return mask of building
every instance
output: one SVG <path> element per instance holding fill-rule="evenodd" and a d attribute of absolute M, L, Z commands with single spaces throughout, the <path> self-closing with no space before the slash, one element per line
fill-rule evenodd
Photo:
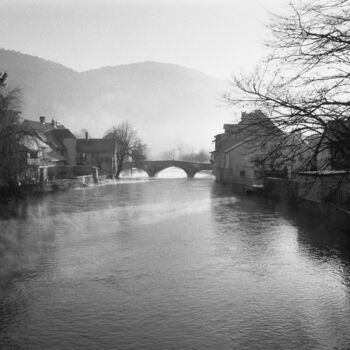
<path fill-rule="evenodd" d="M 117 150 L 116 145 L 115 139 L 111 138 L 103 138 L 99 139 L 95 138 L 90 138 L 86 132 L 85 139 L 77 139 L 77 154 L 76 163 L 79 165 L 89 165 L 94 166 L 98 168 L 100 174 L 112 177 L 115 173 L 115 158 Z"/>
<path fill-rule="evenodd" d="M 312 150 L 312 165 L 308 170 L 326 171 L 331 170 L 350 170 L 350 120 L 338 120 L 336 121 L 331 121 L 326 124 L 325 129 L 322 134 L 314 134 L 309 136 L 307 140 Z"/>
<path fill-rule="evenodd" d="M 35 121 L 26 119 L 21 123 L 21 129 L 24 135 L 20 140 L 21 154 L 21 167 L 23 169 L 19 171 L 19 182 L 24 183 L 42 181 L 46 181 L 48 172 L 51 168 L 73 166 L 76 164 L 76 137 L 64 126 L 53 119 L 49 123 L 44 116 L 40 116 L 39 121 Z"/>
<path fill-rule="evenodd" d="M 215 136 L 215 150 L 211 152 L 214 174 L 218 182 L 239 184 L 252 187 L 261 186 L 263 177 L 266 176 L 291 177 L 297 170 L 301 168 L 304 161 L 304 152 L 301 150 L 304 143 L 300 135 L 288 135 L 275 126 L 271 120 L 263 113 L 259 110 L 249 113 L 242 112 L 240 123 L 234 124 L 225 124 L 224 127 L 225 132 Z"/>
<path fill-rule="evenodd" d="M 50 122 L 46 122 L 46 118 L 44 116 L 40 116 L 39 121 L 28 120 L 24 120 L 21 126 L 23 131 L 27 137 L 30 137 L 33 142 L 31 142 L 32 147 L 34 147 L 35 142 L 41 150 L 43 165 L 51 166 L 56 165 L 65 165 L 74 166 L 76 163 L 76 137 L 65 127 L 54 119 Z M 33 148 L 33 155 L 36 151 Z"/>

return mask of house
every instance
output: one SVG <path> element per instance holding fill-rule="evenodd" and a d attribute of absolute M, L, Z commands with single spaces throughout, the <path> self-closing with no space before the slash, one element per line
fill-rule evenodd
<path fill-rule="evenodd" d="M 310 135 L 307 139 L 308 142 L 312 151 L 312 165 L 308 170 L 316 171 L 343 170 L 350 170 L 350 121 L 348 119 L 344 120 L 331 121 L 326 124 L 323 133 Z"/>
<path fill-rule="evenodd" d="M 25 151 L 26 164 L 29 166 L 48 166 L 63 165 L 66 163 L 66 159 L 60 154 L 55 151 L 47 144 L 41 140 L 41 139 L 34 135 L 26 135 L 19 141 L 23 148 L 23 151 Z"/>
<path fill-rule="evenodd" d="M 38 137 L 34 135 L 24 135 L 20 141 L 20 165 L 18 175 L 18 179 L 20 183 L 30 183 L 40 181 L 44 181 L 46 177 L 48 167 L 54 167 L 66 164 L 66 159 L 60 154 L 55 151 Z"/>
<path fill-rule="evenodd" d="M 78 165 L 89 165 L 93 166 L 98 167 L 100 174 L 108 176 L 113 176 L 115 173 L 115 158 L 117 150 L 116 145 L 115 139 L 111 138 L 89 138 L 87 131 L 84 139 L 77 139 L 77 152 L 77 156 L 76 161 Z"/>
<path fill-rule="evenodd" d="M 20 183 L 29 182 L 46 181 L 48 172 L 53 167 L 64 166 L 74 166 L 76 161 L 76 138 L 68 129 L 54 119 L 47 123 L 45 116 L 40 116 L 39 121 L 35 121 L 26 119 L 21 123 L 21 130 L 23 134 L 20 141 L 21 153 L 21 165 L 22 169 L 19 173 L 19 179 Z"/>
<path fill-rule="evenodd" d="M 43 165 L 51 166 L 60 163 L 59 165 L 67 165 L 74 166 L 76 161 L 76 137 L 65 127 L 54 119 L 50 122 L 46 122 L 46 118 L 44 116 L 40 116 L 39 121 L 27 120 L 29 119 L 24 120 L 21 126 L 24 134 L 31 137 L 32 141 L 36 140 L 36 143 L 40 144 L 39 148 L 42 148 L 43 161 Z M 49 159 L 53 157 L 52 162 Z"/>
<path fill-rule="evenodd" d="M 297 135 L 288 135 L 275 126 L 271 120 L 263 113 L 259 109 L 250 113 L 242 113 L 240 122 L 236 124 L 225 124 L 224 127 L 225 132 L 215 136 L 215 150 L 211 152 L 214 174 L 218 182 L 240 184 L 244 186 L 261 186 L 263 177 L 268 175 L 283 177 L 292 176 L 302 165 L 304 161 L 303 156 L 303 152 L 299 151 L 304 143 L 303 139 Z"/>

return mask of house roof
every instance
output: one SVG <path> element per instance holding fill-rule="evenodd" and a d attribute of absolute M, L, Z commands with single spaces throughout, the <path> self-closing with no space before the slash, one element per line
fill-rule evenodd
<path fill-rule="evenodd" d="M 47 144 L 42 141 L 39 137 L 32 135 L 25 135 L 22 139 L 21 137 L 20 143 L 26 150 L 31 151 L 38 151 L 49 147 Z"/>
<path fill-rule="evenodd" d="M 236 148 L 238 148 L 242 145 L 254 138 L 253 136 L 248 136 L 250 137 L 247 137 L 241 141 L 237 143 L 225 150 L 224 149 L 224 153 L 227 153 L 231 151 Z"/>
<path fill-rule="evenodd" d="M 44 161 L 48 161 L 52 162 L 63 161 L 66 159 L 58 153 L 53 150 L 49 145 L 42 141 L 39 137 L 31 135 L 25 135 L 21 140 L 20 142 L 26 151 L 42 151 L 42 157 Z"/>
<path fill-rule="evenodd" d="M 45 146 L 52 148 L 52 151 L 64 151 L 65 147 L 62 141 L 67 138 L 75 138 L 71 131 L 63 125 L 56 122 L 46 123 L 25 119 L 22 123 L 22 128 L 25 134 L 29 136 L 35 137 L 36 140 L 41 140 L 41 144 L 42 143 L 48 144 Z"/>
<path fill-rule="evenodd" d="M 64 150 L 65 148 L 63 141 L 64 139 L 71 138 L 75 139 L 75 136 L 68 129 L 64 128 L 65 129 L 52 129 L 45 133 L 46 140 L 56 148 L 60 150 Z"/>
<path fill-rule="evenodd" d="M 22 124 L 22 128 L 23 127 L 25 131 L 30 132 L 30 131 L 34 131 L 38 133 L 44 133 L 49 131 L 53 129 L 67 129 L 61 124 L 53 125 L 53 123 L 42 123 L 38 121 L 28 120 L 30 119 L 25 119 Z"/>
<path fill-rule="evenodd" d="M 108 139 L 102 138 L 104 139 L 78 139 L 77 142 L 77 152 L 86 153 L 114 153 L 115 151 L 115 140 L 113 139 Z"/>
<path fill-rule="evenodd" d="M 66 159 L 61 155 L 50 148 L 47 148 L 43 150 L 43 159 L 47 161 L 55 162 L 60 161 L 65 161 Z"/>

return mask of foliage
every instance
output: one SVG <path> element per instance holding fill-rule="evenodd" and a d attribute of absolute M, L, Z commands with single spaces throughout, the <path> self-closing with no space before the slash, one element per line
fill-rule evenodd
<path fill-rule="evenodd" d="M 116 172 L 115 177 L 118 178 L 123 169 L 123 165 L 125 161 L 132 160 L 136 162 L 140 162 L 146 158 L 146 150 L 147 146 L 141 142 L 141 141 L 137 136 L 136 130 L 132 128 L 129 122 L 125 121 L 115 127 L 107 133 L 106 138 L 111 138 L 115 139 L 116 143 L 116 153 L 115 157 L 116 161 Z"/>
<path fill-rule="evenodd" d="M 20 113 L 19 106 L 18 89 L 8 90 L 6 86 L 7 73 L 0 74 L 0 181 L 1 185 L 9 187 L 17 187 L 19 180 L 19 176 L 25 166 L 25 162 L 23 158 L 23 148 L 20 143 L 22 136 L 19 119 Z"/>
<path fill-rule="evenodd" d="M 270 27 L 272 34 L 272 39 L 267 44 L 270 48 L 272 53 L 252 74 L 236 76 L 232 79 L 233 92 L 224 97 L 229 104 L 237 104 L 257 107 L 268 113 L 276 126 L 290 134 L 301 134 L 303 137 L 313 135 L 313 142 L 309 143 L 309 150 L 304 146 L 304 151 L 323 152 L 326 148 L 338 153 L 343 160 L 337 166 L 350 168 L 350 157 L 350 89 L 350 2 L 346 0 L 335 0 L 331 1 L 317 0 L 290 5 L 291 13 L 285 16 L 273 15 Z M 332 159 L 328 158 L 327 163 Z"/>

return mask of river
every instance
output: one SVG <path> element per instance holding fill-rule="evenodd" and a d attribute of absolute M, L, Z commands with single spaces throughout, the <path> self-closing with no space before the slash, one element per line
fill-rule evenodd
<path fill-rule="evenodd" d="M 315 220 L 287 210 L 263 199 L 235 195 L 226 187 L 216 184 L 211 177 L 194 178 L 122 180 L 118 183 L 58 193 L 20 202 L 14 207 L 2 209 L 0 227 L 0 349 L 279 349 L 350 349 L 350 237 L 344 232 L 339 232 Z"/>

